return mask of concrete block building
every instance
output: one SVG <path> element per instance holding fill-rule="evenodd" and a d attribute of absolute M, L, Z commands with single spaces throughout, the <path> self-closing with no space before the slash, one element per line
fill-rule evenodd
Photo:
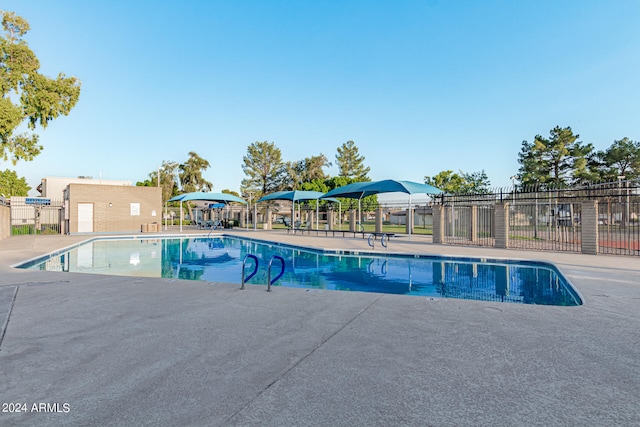
<path fill-rule="evenodd" d="M 72 183 L 65 188 L 64 195 L 65 229 L 69 234 L 90 233 L 138 233 L 142 231 L 160 231 L 162 220 L 162 198 L 161 187 L 143 187 L 118 185 L 82 184 Z"/>

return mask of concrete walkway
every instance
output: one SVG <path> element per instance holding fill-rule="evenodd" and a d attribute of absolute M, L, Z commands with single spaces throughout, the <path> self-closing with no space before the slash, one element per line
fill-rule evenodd
<path fill-rule="evenodd" d="M 636 258 L 514 251 L 435 245 L 422 236 L 391 238 L 388 251 L 543 260 L 553 261 L 585 298 L 581 307 L 555 307 L 347 292 L 277 288 L 269 294 L 261 286 L 250 286 L 244 292 L 232 284 L 29 271 L 9 267 L 15 263 L 85 240 L 86 236 L 12 237 L 0 242 L 0 425 L 201 426 L 626 426 L 640 426 L 640 260 Z M 298 236 L 278 232 L 233 230 L 234 234 L 320 248 L 369 250 L 364 239 Z M 6 413 L 17 404 L 22 413 Z"/>

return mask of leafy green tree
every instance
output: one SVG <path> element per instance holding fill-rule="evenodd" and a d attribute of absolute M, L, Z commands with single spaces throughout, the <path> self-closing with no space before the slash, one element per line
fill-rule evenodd
<path fill-rule="evenodd" d="M 160 185 L 162 188 L 162 192 L 163 202 L 179 194 L 179 186 L 177 180 L 178 163 L 173 161 L 163 161 L 162 166 L 158 169 L 148 174 L 149 178 L 141 182 L 136 182 L 136 186 L 154 187 L 158 186 L 158 173 L 160 173 Z"/>
<path fill-rule="evenodd" d="M 201 174 L 210 167 L 210 163 L 206 160 L 202 158 L 195 152 L 189 152 L 189 157 L 185 163 L 178 165 L 179 176 L 183 192 L 209 191 L 213 188 L 213 184 L 203 178 Z"/>
<path fill-rule="evenodd" d="M 354 179 L 346 177 L 347 176 L 335 176 L 329 178 L 325 180 L 325 183 L 329 190 L 331 190 L 347 185 L 351 183 L 356 182 Z"/>
<path fill-rule="evenodd" d="M 425 183 L 436 187 L 449 194 L 458 194 L 462 193 L 464 186 L 465 180 L 463 176 L 459 174 L 455 173 L 451 170 L 445 170 L 447 171 L 442 171 L 432 177 L 425 176 Z"/>
<path fill-rule="evenodd" d="M 615 140 L 611 146 L 605 151 L 598 152 L 598 157 L 602 163 L 602 178 L 606 180 L 613 181 L 617 180 L 619 176 L 623 176 L 627 179 L 634 179 L 640 177 L 640 142 L 631 140 L 625 137 L 620 140 Z"/>
<path fill-rule="evenodd" d="M 470 173 L 465 173 L 461 171 L 455 174 L 452 170 L 440 171 L 437 175 L 431 177 L 425 176 L 425 183 L 436 187 L 449 194 L 485 194 L 489 192 L 490 182 L 484 170 Z"/>
<path fill-rule="evenodd" d="M 0 171 L 0 193 L 3 197 L 20 196 L 27 196 L 28 192 L 31 188 L 27 183 L 25 177 L 18 178 L 17 173 L 8 169 L 4 171 Z"/>
<path fill-rule="evenodd" d="M 50 121 L 62 115 L 67 115 L 76 104 L 80 94 L 80 81 L 74 77 L 66 77 L 62 72 L 55 78 L 49 78 L 39 73 L 40 64 L 36 56 L 22 38 L 31 28 L 26 20 L 12 12 L 0 12 L 2 16 L 2 34 L 0 38 L 0 86 L 3 94 L 0 100 L 0 154 L 5 161 L 10 157 L 13 164 L 22 159 L 28 161 L 32 160 L 44 149 L 39 143 L 38 134 L 25 132 L 18 134 L 14 133 L 21 123 L 26 120 L 27 129 L 34 131 L 39 124 L 44 130 Z"/>
<path fill-rule="evenodd" d="M 235 191 L 228 189 L 223 189 L 221 192 L 225 194 L 229 194 L 237 197 L 241 197 L 239 193 Z"/>
<path fill-rule="evenodd" d="M 601 163 L 598 157 L 598 153 L 594 149 L 593 145 L 589 143 L 585 145 L 578 145 L 573 152 L 572 169 L 570 184 L 580 184 L 600 181 L 602 178 L 602 170 Z"/>
<path fill-rule="evenodd" d="M 365 167 L 364 164 L 365 157 L 360 155 L 357 147 L 353 141 L 348 141 L 341 146 L 337 148 L 336 162 L 339 168 L 340 176 L 355 178 L 356 182 L 369 181 L 368 173 L 370 172 L 370 167 Z"/>
<path fill-rule="evenodd" d="M 470 173 L 463 173 L 462 175 L 464 182 L 463 193 L 468 194 L 484 194 L 489 193 L 490 189 L 490 181 L 487 176 L 484 170 Z"/>
<path fill-rule="evenodd" d="M 559 186 L 573 183 L 593 178 L 592 159 L 593 146 L 589 144 L 584 145 L 578 140 L 579 135 L 573 133 L 571 127 L 561 128 L 557 126 L 549 132 L 551 137 L 547 138 L 537 135 L 532 143 L 522 142 L 521 150 L 518 156 L 518 161 L 521 165 L 518 177 L 520 182 L 524 185 L 546 185 Z"/>
<path fill-rule="evenodd" d="M 287 162 L 286 165 L 288 177 L 288 181 L 285 187 L 292 190 L 297 190 L 301 188 L 303 184 L 316 180 L 321 180 L 323 181 L 329 177 L 324 172 L 323 168 L 331 165 L 325 155 L 321 153 L 320 155 L 306 158 L 296 162 Z"/>
<path fill-rule="evenodd" d="M 243 194 L 251 191 L 257 193 L 254 197 L 258 197 L 279 190 L 283 184 L 283 175 L 286 175 L 286 165 L 282 160 L 281 150 L 272 142 L 270 143 L 266 141 L 260 142 L 256 141 L 247 148 L 247 153 L 243 158 L 242 170 L 248 178 L 243 179 L 241 183 L 241 190 Z"/>
<path fill-rule="evenodd" d="M 162 200 L 165 201 L 179 194 L 179 184 L 177 181 L 177 175 L 179 168 L 179 163 L 172 161 L 163 161 L 163 162 L 159 170 L 159 175 L 160 185 L 162 188 Z M 152 178 L 156 186 L 158 183 L 158 171 L 151 173 L 156 176 Z"/>

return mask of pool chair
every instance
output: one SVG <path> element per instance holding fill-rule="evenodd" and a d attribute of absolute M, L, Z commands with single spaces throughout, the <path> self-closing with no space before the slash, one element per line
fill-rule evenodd
<path fill-rule="evenodd" d="M 204 227 L 204 226 L 203 222 L 199 219 L 198 218 L 195 222 L 195 225 L 200 229 Z"/>
<path fill-rule="evenodd" d="M 219 229 L 223 228 L 223 224 L 222 221 L 218 220 L 217 221 L 213 221 L 211 227 L 213 229 Z"/>

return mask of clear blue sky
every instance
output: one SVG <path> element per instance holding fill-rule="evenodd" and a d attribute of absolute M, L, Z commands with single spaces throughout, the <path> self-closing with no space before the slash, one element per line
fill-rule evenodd
<path fill-rule="evenodd" d="M 518 169 L 517 156 L 523 140 L 531 141 L 537 133 L 546 136 L 554 126 L 571 126 L 584 142 L 604 150 L 617 138 L 640 140 L 640 1 L 530 1 L 434 0 L 412 1 L 242 1 L 17 0 L 0 2 L 0 8 L 26 17 L 32 28 L 25 38 L 41 61 L 41 72 L 52 77 L 61 72 L 80 78 L 83 85 L 79 103 L 68 117 L 61 117 L 39 133 L 45 149 L 34 161 L 0 165 L 17 171 L 34 189 L 44 176 L 87 176 L 142 181 L 165 160 L 183 162 L 193 150 L 212 164 L 204 176 L 214 184 L 214 191 L 238 190 L 244 175 L 240 166 L 248 146 L 255 141 L 272 141 L 281 149 L 284 160 L 293 161 L 322 153 L 334 162 L 337 147 L 350 139 L 356 143 L 374 180 L 391 178 L 420 181 L 443 170 L 470 172 L 485 170 L 493 186 L 508 186 Z M 326 172 L 337 176 L 335 165 Z"/>

